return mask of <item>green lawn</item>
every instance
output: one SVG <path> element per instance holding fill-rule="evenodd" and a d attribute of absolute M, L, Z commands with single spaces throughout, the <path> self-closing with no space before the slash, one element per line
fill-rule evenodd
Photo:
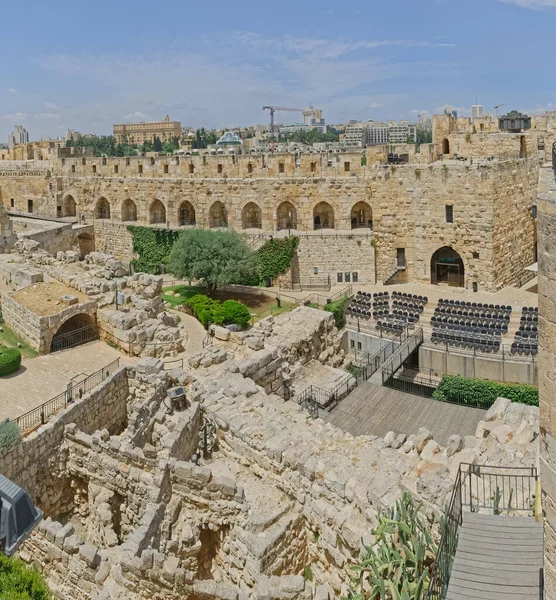
<path fill-rule="evenodd" d="M 18 347 L 18 342 L 21 343 L 21 347 L 19 347 L 23 357 L 28 358 L 33 358 L 38 356 L 38 353 L 27 345 L 20 341 L 11 330 L 7 327 L 5 323 L 1 323 L 0 326 L 4 331 L 0 331 L 0 344 L 9 347 Z"/>
<path fill-rule="evenodd" d="M 184 304 L 187 299 L 198 294 L 207 294 L 206 288 L 193 286 L 181 285 L 176 286 L 172 286 L 164 288 L 161 296 L 163 301 L 167 302 L 173 308 L 179 305 Z M 165 293 L 169 291 L 180 293 L 180 297 L 169 296 Z"/>

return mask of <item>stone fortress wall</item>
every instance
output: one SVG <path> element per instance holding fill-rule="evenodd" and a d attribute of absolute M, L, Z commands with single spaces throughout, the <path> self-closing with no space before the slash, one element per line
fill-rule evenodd
<path fill-rule="evenodd" d="M 302 278 L 314 274 L 315 268 L 335 282 L 338 273 L 357 272 L 361 283 L 384 281 L 396 270 L 398 249 L 405 250 L 407 281 L 428 283 L 431 279 L 431 258 L 436 250 L 448 245 L 459 253 L 465 266 L 465 286 L 470 288 L 475 281 L 481 290 L 496 290 L 519 281 L 524 268 L 535 261 L 535 222 L 531 214 L 538 183 L 537 131 L 525 134 L 525 146 L 519 134 L 464 133 L 454 129 L 453 117 L 434 117 L 436 144 L 421 146 L 421 153 L 409 153 L 409 164 L 388 164 L 388 146 L 366 148 L 363 167 L 360 152 L 331 154 L 218 155 L 109 158 L 64 153 L 49 161 L 32 161 L 47 171 L 13 172 L 13 162 L 0 163 L 0 173 L 10 173 L 10 177 L 0 177 L 0 200 L 7 210 L 28 213 L 28 201 L 33 200 L 33 215 L 75 217 L 81 222 L 94 224 L 95 248 L 128 260 L 133 256 L 128 224 L 173 228 L 227 226 L 250 235 L 287 234 L 288 229 L 318 236 L 323 240 L 302 242 L 298 258 Z M 435 160 L 442 135 L 469 136 L 474 157 L 504 154 L 506 159 L 487 161 L 483 158 L 473 161 Z M 347 234 L 339 246 L 348 250 L 341 255 L 325 237 L 330 233 Z M 318 264 L 309 259 L 317 245 L 324 259 Z M 446 223 L 446 206 L 453 206 L 454 223 Z M 372 236 L 372 248 L 365 238 Z"/>

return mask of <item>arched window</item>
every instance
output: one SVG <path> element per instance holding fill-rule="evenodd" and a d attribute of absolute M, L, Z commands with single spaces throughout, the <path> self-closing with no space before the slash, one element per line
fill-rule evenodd
<path fill-rule="evenodd" d="M 121 217 L 122 221 L 126 222 L 129 221 L 137 221 L 137 207 L 135 203 L 131 199 L 127 199 L 122 203 Z"/>
<path fill-rule="evenodd" d="M 444 138 L 442 146 L 443 147 L 443 151 L 442 149 L 444 155 L 448 155 L 450 152 L 450 147 L 449 140 L 446 138 Z"/>
<path fill-rule="evenodd" d="M 332 206 L 326 202 L 321 202 L 316 205 L 313 211 L 314 230 L 327 228 L 334 229 L 334 212 Z"/>
<path fill-rule="evenodd" d="M 277 209 L 277 230 L 292 229 L 297 229 L 297 213 L 296 209 L 294 205 L 288 201 L 280 203 Z"/>
<path fill-rule="evenodd" d="M 372 210 L 371 206 L 367 202 L 361 201 L 353 205 L 351 212 L 351 229 L 362 228 L 368 228 L 372 229 L 373 225 Z"/>
<path fill-rule="evenodd" d="M 188 201 L 185 201 L 180 204 L 178 217 L 180 226 L 195 226 L 196 220 L 195 210 L 192 204 Z"/>
<path fill-rule="evenodd" d="M 62 217 L 68 216 L 72 217 L 76 216 L 76 202 L 72 195 L 68 195 L 64 200 L 62 206 Z"/>
<path fill-rule="evenodd" d="M 215 201 L 211 206 L 209 212 L 209 227 L 212 228 L 223 227 L 227 227 L 228 223 L 227 212 L 225 207 L 223 203 L 219 201 Z"/>
<path fill-rule="evenodd" d="M 106 198 L 101 197 L 97 202 L 95 213 L 96 219 L 109 219 L 111 215 L 110 214 L 110 205 Z"/>
<path fill-rule="evenodd" d="M 242 211 L 242 229 L 261 229 L 261 211 L 258 205 L 252 202 L 247 203 Z"/>
<path fill-rule="evenodd" d="M 155 199 L 151 205 L 149 213 L 149 222 L 152 224 L 157 224 L 166 223 L 166 210 L 164 205 L 159 199 Z"/>

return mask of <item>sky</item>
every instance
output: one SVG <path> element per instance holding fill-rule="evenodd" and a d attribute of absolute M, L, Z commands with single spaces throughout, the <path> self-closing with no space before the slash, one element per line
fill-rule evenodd
<path fill-rule="evenodd" d="M 556 109 L 556 82 L 553 65 L 556 0 L 283 0 L 276 2 L 245 0 L 190 1 L 97 0 L 93 2 L 20 0 L 2 4 L 3 59 L 0 63 L 0 141 L 5 141 L 16 123 L 27 127 L 31 139 L 63 136 L 68 128 L 85 133 L 110 134 L 114 123 L 162 119 L 166 113 L 186 127 L 222 128 L 269 122 L 262 105 L 304 108 L 310 104 L 323 110 L 328 124 L 358 120 L 417 119 L 417 114 L 442 112 L 447 104 L 466 117 L 476 101 L 488 110 L 502 104 L 501 113 L 514 109 L 535 113 Z M 283 111 L 276 120 L 286 123 L 300 122 L 301 114 Z"/>

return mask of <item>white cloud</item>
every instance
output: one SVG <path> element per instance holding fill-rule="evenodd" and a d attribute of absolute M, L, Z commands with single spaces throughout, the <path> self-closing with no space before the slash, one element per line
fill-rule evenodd
<path fill-rule="evenodd" d="M 23 120 L 27 118 L 29 116 L 25 113 L 21 112 L 17 112 L 17 113 L 8 114 L 4 115 L 0 115 L 0 121 L 14 121 Z"/>
<path fill-rule="evenodd" d="M 369 105 L 370 110 L 371 109 L 376 109 L 385 107 L 385 104 L 376 102 L 374 102 Z"/>
<path fill-rule="evenodd" d="M 44 106 L 46 109 L 55 110 L 59 108 L 55 103 L 49 102 L 44 102 Z"/>
<path fill-rule="evenodd" d="M 147 121 L 150 120 L 150 117 L 144 113 L 140 111 L 137 111 L 130 114 L 124 115 L 122 118 L 126 121 L 133 121 L 139 119 L 143 121 Z"/>
<path fill-rule="evenodd" d="M 7 91 L 12 94 L 18 93 L 16 92 L 18 91 L 14 88 L 8 88 L 8 90 Z"/>
<path fill-rule="evenodd" d="M 519 7 L 528 9 L 539 10 L 547 8 L 556 8 L 556 0 L 497 0 L 500 2 L 508 4 L 513 4 Z"/>
<path fill-rule="evenodd" d="M 58 114 L 52 113 L 40 113 L 33 115 L 38 118 L 56 119 L 60 119 L 62 117 Z"/>

